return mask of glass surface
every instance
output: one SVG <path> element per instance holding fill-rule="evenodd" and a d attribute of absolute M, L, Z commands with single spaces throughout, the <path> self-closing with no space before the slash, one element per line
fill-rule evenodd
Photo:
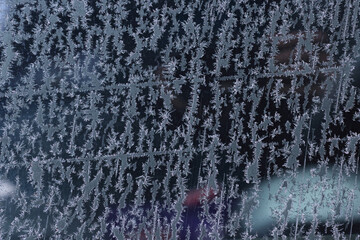
<path fill-rule="evenodd" d="M 358 172 L 360 125 L 360 50 L 359 1 L 346 0 L 317 1 L 249 1 L 215 0 L 202 1 L 170 0 L 115 1 L 111 0 L 0 0 L 0 239 L 287 239 L 358 239 L 360 233 Z"/>

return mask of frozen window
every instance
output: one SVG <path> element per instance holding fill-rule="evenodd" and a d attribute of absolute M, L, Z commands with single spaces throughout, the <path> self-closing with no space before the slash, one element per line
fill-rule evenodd
<path fill-rule="evenodd" d="M 322 236 L 337 239 L 360 238 L 360 213 L 358 176 L 360 125 L 360 51 L 359 0 L 295 0 L 259 1 L 211 0 L 203 1 L 165 0 L 0 0 L 0 239 L 259 239 L 266 238 L 317 239 Z"/>

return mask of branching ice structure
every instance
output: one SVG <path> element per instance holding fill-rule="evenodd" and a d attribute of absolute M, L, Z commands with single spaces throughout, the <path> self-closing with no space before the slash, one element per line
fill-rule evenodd
<path fill-rule="evenodd" d="M 315 238 L 327 236 L 337 239 L 360 235 L 358 171 L 360 120 L 359 88 L 360 84 L 360 53 L 359 0 L 292 0 L 260 1 L 210 0 L 204 1 L 168 0 L 117 1 L 113 0 L 0 0 L 0 239 L 252 239 L 266 237 Z"/>

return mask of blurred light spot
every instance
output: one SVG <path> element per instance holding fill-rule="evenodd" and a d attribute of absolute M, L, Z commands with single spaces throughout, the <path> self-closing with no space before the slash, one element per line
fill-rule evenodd
<path fill-rule="evenodd" d="M 0 198 L 4 198 L 10 196 L 15 190 L 15 186 L 11 183 L 7 181 L 1 180 L 0 181 Z"/>

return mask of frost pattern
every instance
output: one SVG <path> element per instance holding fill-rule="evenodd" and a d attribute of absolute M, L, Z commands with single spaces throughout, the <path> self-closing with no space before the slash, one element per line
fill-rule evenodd
<path fill-rule="evenodd" d="M 0 0 L 0 239 L 251 239 L 271 237 L 277 239 L 285 237 L 315 239 L 325 236 L 337 239 L 360 237 L 360 226 L 358 173 L 360 124 L 360 51 L 359 0 L 298 0 L 256 1 L 212 0 L 204 1 L 170 0 L 115 1 L 111 0 Z"/>

